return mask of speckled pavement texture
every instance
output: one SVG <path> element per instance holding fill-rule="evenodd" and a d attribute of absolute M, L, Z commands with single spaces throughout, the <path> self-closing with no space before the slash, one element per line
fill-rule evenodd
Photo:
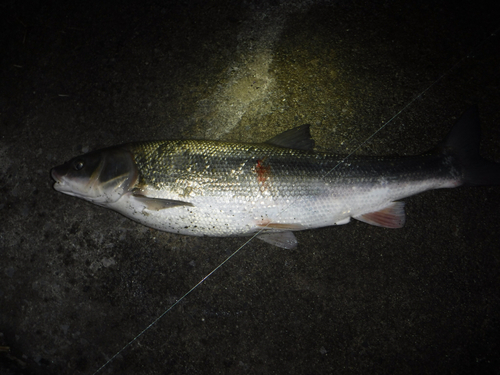
<path fill-rule="evenodd" d="M 492 33 L 500 27 L 498 2 L 436 1 L 204 1 L 190 0 L 131 2 L 1 2 L 0 7 L 0 295 L 0 374 L 95 374 L 119 374 L 500 374 L 500 187 L 463 188 L 429 192 L 406 199 L 407 223 L 401 230 L 382 229 L 359 222 L 297 233 L 299 247 L 287 251 L 256 240 L 249 243 L 110 362 L 113 356 L 245 242 L 247 238 L 195 238 L 154 231 L 111 211 L 53 191 L 50 169 L 79 154 L 97 148 L 137 140 L 180 138 L 263 141 L 293 126 L 309 123 L 319 151 L 350 153 L 394 116 L 398 116 L 355 152 L 367 155 L 415 155 L 436 146 L 466 107 L 478 103 L 483 123 L 482 155 L 500 163 L 500 39 Z"/>

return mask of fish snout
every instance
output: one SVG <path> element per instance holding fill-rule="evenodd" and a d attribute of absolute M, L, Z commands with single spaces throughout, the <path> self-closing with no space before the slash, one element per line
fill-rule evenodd
<path fill-rule="evenodd" d="M 51 172 L 50 172 L 52 179 L 54 179 L 56 182 L 61 183 L 63 182 L 63 178 L 67 173 L 69 168 L 66 162 L 65 164 L 57 166 L 51 169 Z"/>
<path fill-rule="evenodd" d="M 61 178 L 61 176 L 56 170 L 56 168 L 52 168 L 50 172 L 52 179 L 55 180 L 56 183 L 59 183 Z"/>

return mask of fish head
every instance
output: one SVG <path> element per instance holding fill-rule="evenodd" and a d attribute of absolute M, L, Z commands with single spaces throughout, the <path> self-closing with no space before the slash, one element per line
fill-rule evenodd
<path fill-rule="evenodd" d="M 116 202 L 125 194 L 131 191 L 138 178 L 138 171 L 132 153 L 125 148 L 119 147 L 114 147 L 106 149 L 100 150 L 88 153 L 74 158 L 62 165 L 56 167 L 51 170 L 51 175 L 55 182 L 53 188 L 59 192 L 87 200 L 95 204 L 103 206 Z"/>

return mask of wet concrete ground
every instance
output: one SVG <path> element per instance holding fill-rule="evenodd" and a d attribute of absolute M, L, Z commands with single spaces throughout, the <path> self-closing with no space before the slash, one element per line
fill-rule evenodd
<path fill-rule="evenodd" d="M 297 125 L 310 123 L 318 149 L 348 154 L 396 114 L 400 114 L 357 152 L 370 155 L 417 154 L 436 146 L 466 107 L 478 103 L 483 125 L 482 154 L 500 162 L 500 42 L 497 33 L 500 11 L 492 2 L 418 2 L 272 1 L 246 2 L 189 0 L 185 1 L 126 3 L 13 2 L 1 4 L 0 165 L 0 278 L 0 374 L 92 374 L 245 242 L 244 238 L 193 238 L 151 230 L 110 211 L 53 191 L 49 169 L 85 151 L 129 141 L 170 138 L 203 138 L 260 142 Z M 357 223 L 296 233 L 300 244 L 295 250 L 284 250 L 253 240 L 102 369 L 101 374 L 318 373 L 438 373 L 497 374 L 500 370 L 499 187 L 478 187 L 429 192 L 407 199 L 407 226 L 397 231 Z"/>

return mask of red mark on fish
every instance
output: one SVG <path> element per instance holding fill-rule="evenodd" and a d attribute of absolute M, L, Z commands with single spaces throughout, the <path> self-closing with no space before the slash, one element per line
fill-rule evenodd
<path fill-rule="evenodd" d="M 255 167 L 255 171 L 257 175 L 257 179 L 258 181 L 261 185 L 261 189 L 265 189 L 267 188 L 266 184 L 270 176 L 270 174 L 271 168 L 269 164 L 265 164 L 266 157 L 265 156 L 262 160 L 258 159 Z"/>

